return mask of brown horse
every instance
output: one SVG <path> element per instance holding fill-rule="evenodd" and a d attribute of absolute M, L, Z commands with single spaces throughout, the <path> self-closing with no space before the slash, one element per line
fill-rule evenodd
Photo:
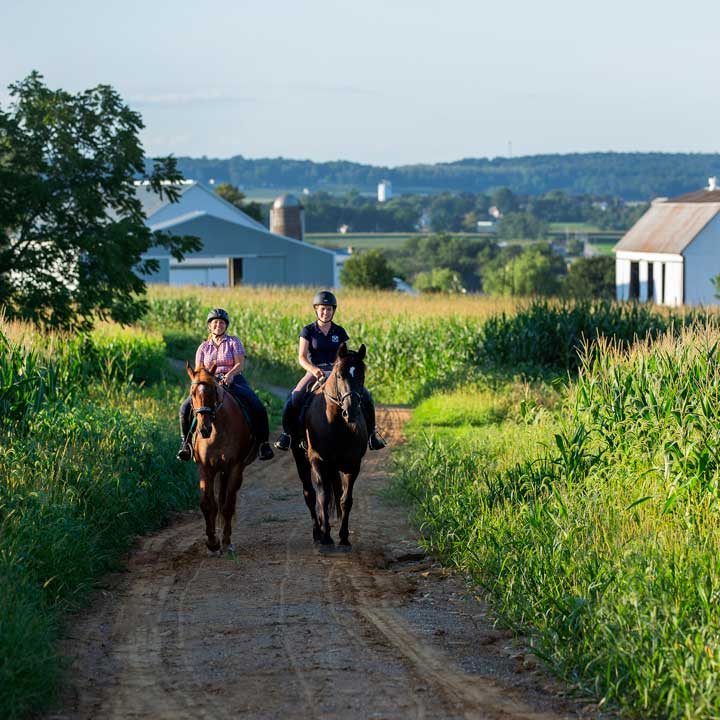
<path fill-rule="evenodd" d="M 361 345 L 358 351 L 352 351 L 342 342 L 331 373 L 325 382 L 315 392 L 304 418 L 303 428 L 307 452 L 294 441 L 292 448 L 299 476 L 303 484 L 304 497 L 313 521 L 313 540 L 324 545 L 333 545 L 329 519 L 331 503 L 334 499 L 337 515 L 341 520 L 339 535 L 341 547 L 350 548 L 348 522 L 353 500 L 353 487 L 360 470 L 361 462 L 368 446 L 368 433 L 361 403 L 365 374 L 366 345 Z"/>
<path fill-rule="evenodd" d="M 212 553 L 234 550 L 231 540 L 232 524 L 237 494 L 242 484 L 244 468 L 254 460 L 257 454 L 257 444 L 244 414 L 228 391 L 216 382 L 214 375 L 215 365 L 209 371 L 200 365 L 195 370 L 186 362 L 187 373 L 191 380 L 191 391 L 192 409 L 196 423 L 194 450 L 194 459 L 198 467 L 201 496 L 200 505 L 206 522 L 207 548 Z M 216 534 L 216 522 L 219 510 L 222 533 L 222 545 Z"/>

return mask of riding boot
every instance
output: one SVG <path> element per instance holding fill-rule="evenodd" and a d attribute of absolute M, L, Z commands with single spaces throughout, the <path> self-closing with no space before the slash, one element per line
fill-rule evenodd
<path fill-rule="evenodd" d="M 275 448 L 285 451 L 289 450 L 291 446 L 291 440 L 290 429 L 295 409 L 293 402 L 293 395 L 291 392 L 287 398 L 283 407 L 282 416 L 282 426 L 283 430 L 279 437 L 274 444 Z"/>
<path fill-rule="evenodd" d="M 181 441 L 181 446 L 176 456 L 178 460 L 184 461 L 188 461 L 192 459 L 193 453 L 190 430 L 191 426 L 190 416 L 188 412 L 183 412 L 181 408 L 180 419 Z"/>
<path fill-rule="evenodd" d="M 379 450 L 386 447 L 386 443 L 377 433 L 376 429 L 375 408 L 372 396 L 367 388 L 363 388 L 362 405 L 368 431 L 368 445 L 370 450 Z"/>
<path fill-rule="evenodd" d="M 263 461 L 272 459 L 274 456 L 274 452 L 270 446 L 269 442 L 265 441 L 266 442 L 261 443 L 258 450 L 258 456 L 259 460 Z"/>

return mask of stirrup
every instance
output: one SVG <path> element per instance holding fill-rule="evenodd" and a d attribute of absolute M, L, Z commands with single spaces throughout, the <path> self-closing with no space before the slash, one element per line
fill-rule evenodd
<path fill-rule="evenodd" d="M 267 441 L 260 445 L 258 452 L 258 459 L 262 461 L 270 460 L 274 457 L 274 453 L 271 448 Z"/>
<path fill-rule="evenodd" d="M 386 447 L 386 443 L 376 432 L 370 434 L 368 441 L 368 445 L 370 450 L 378 450 L 382 449 Z"/>
<path fill-rule="evenodd" d="M 192 459 L 193 455 L 193 450 L 191 445 L 188 441 L 184 441 L 182 446 L 176 455 L 176 458 L 181 461 L 188 461 Z"/>
<path fill-rule="evenodd" d="M 288 433 L 282 432 L 278 439 L 274 444 L 274 447 L 280 450 L 285 451 L 289 450 L 291 446 L 291 437 Z"/>

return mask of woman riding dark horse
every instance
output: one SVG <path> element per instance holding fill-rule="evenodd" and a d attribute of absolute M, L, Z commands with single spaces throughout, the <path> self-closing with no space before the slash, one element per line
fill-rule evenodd
<path fill-rule="evenodd" d="M 333 545 L 330 522 L 331 507 L 335 507 L 340 523 L 339 537 L 341 547 L 346 550 L 350 549 L 349 532 L 349 517 L 353 502 L 353 488 L 360 471 L 362 459 L 368 447 L 368 435 L 363 408 L 366 348 L 362 344 L 358 351 L 350 351 L 343 341 L 338 348 L 337 357 L 330 374 L 320 389 L 314 392 L 303 421 L 303 426 L 306 450 L 294 444 L 292 450 L 299 476 L 302 482 L 304 498 L 311 515 L 313 540 L 325 546 Z"/>
<path fill-rule="evenodd" d="M 330 373 L 337 356 L 340 345 L 350 339 L 345 329 L 333 322 L 337 306 L 337 299 L 330 291 L 324 290 L 317 293 L 312 301 L 317 320 L 302 329 L 299 340 L 298 361 L 306 373 L 289 395 L 283 408 L 282 421 L 283 432 L 275 443 L 275 447 L 285 451 L 291 448 L 292 441 L 292 432 L 299 419 L 300 412 L 310 389 L 317 382 L 323 382 Z M 362 406 L 369 437 L 368 444 L 371 450 L 381 450 L 386 444 L 376 431 L 374 402 L 369 391 L 363 387 Z"/>
<path fill-rule="evenodd" d="M 246 406 L 251 420 L 251 426 L 258 443 L 258 459 L 268 460 L 275 456 L 269 444 L 269 423 L 266 408 L 250 387 L 242 374 L 245 361 L 245 349 L 239 338 L 225 334 L 230 322 L 229 314 L 222 308 L 210 310 L 206 321 L 210 332 L 208 339 L 200 344 L 196 352 L 195 361 L 195 369 L 202 368 L 213 371 L 217 379 L 230 394 Z M 178 460 L 188 461 L 193 457 L 191 425 L 192 404 L 190 395 L 180 407 L 181 448 L 177 455 Z"/>

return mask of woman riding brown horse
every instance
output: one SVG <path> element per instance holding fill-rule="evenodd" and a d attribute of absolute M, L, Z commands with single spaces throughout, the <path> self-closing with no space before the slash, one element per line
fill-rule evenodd
<path fill-rule="evenodd" d="M 307 451 L 293 443 L 292 450 L 303 487 L 304 496 L 313 521 L 313 540 L 324 545 L 333 545 L 329 519 L 332 500 L 341 521 L 339 535 L 341 546 L 350 547 L 348 522 L 353 500 L 353 486 L 359 473 L 362 459 L 368 447 L 368 431 L 363 407 L 366 347 L 362 344 L 358 351 L 350 351 L 344 342 L 339 347 L 331 373 L 315 394 L 305 415 L 303 426 Z"/>
<path fill-rule="evenodd" d="M 201 496 L 200 505 L 205 519 L 208 550 L 212 552 L 234 550 L 231 543 L 232 521 L 235 510 L 237 493 L 242 485 L 244 468 L 254 460 L 257 455 L 258 441 L 253 435 L 243 412 L 227 390 L 216 381 L 214 364 L 209 370 L 201 366 L 194 369 L 186 362 L 187 373 L 191 380 L 190 396 L 196 425 L 196 437 L 193 449 L 193 456 L 198 468 Z M 216 534 L 216 522 L 219 510 L 222 530 L 222 545 Z"/>

